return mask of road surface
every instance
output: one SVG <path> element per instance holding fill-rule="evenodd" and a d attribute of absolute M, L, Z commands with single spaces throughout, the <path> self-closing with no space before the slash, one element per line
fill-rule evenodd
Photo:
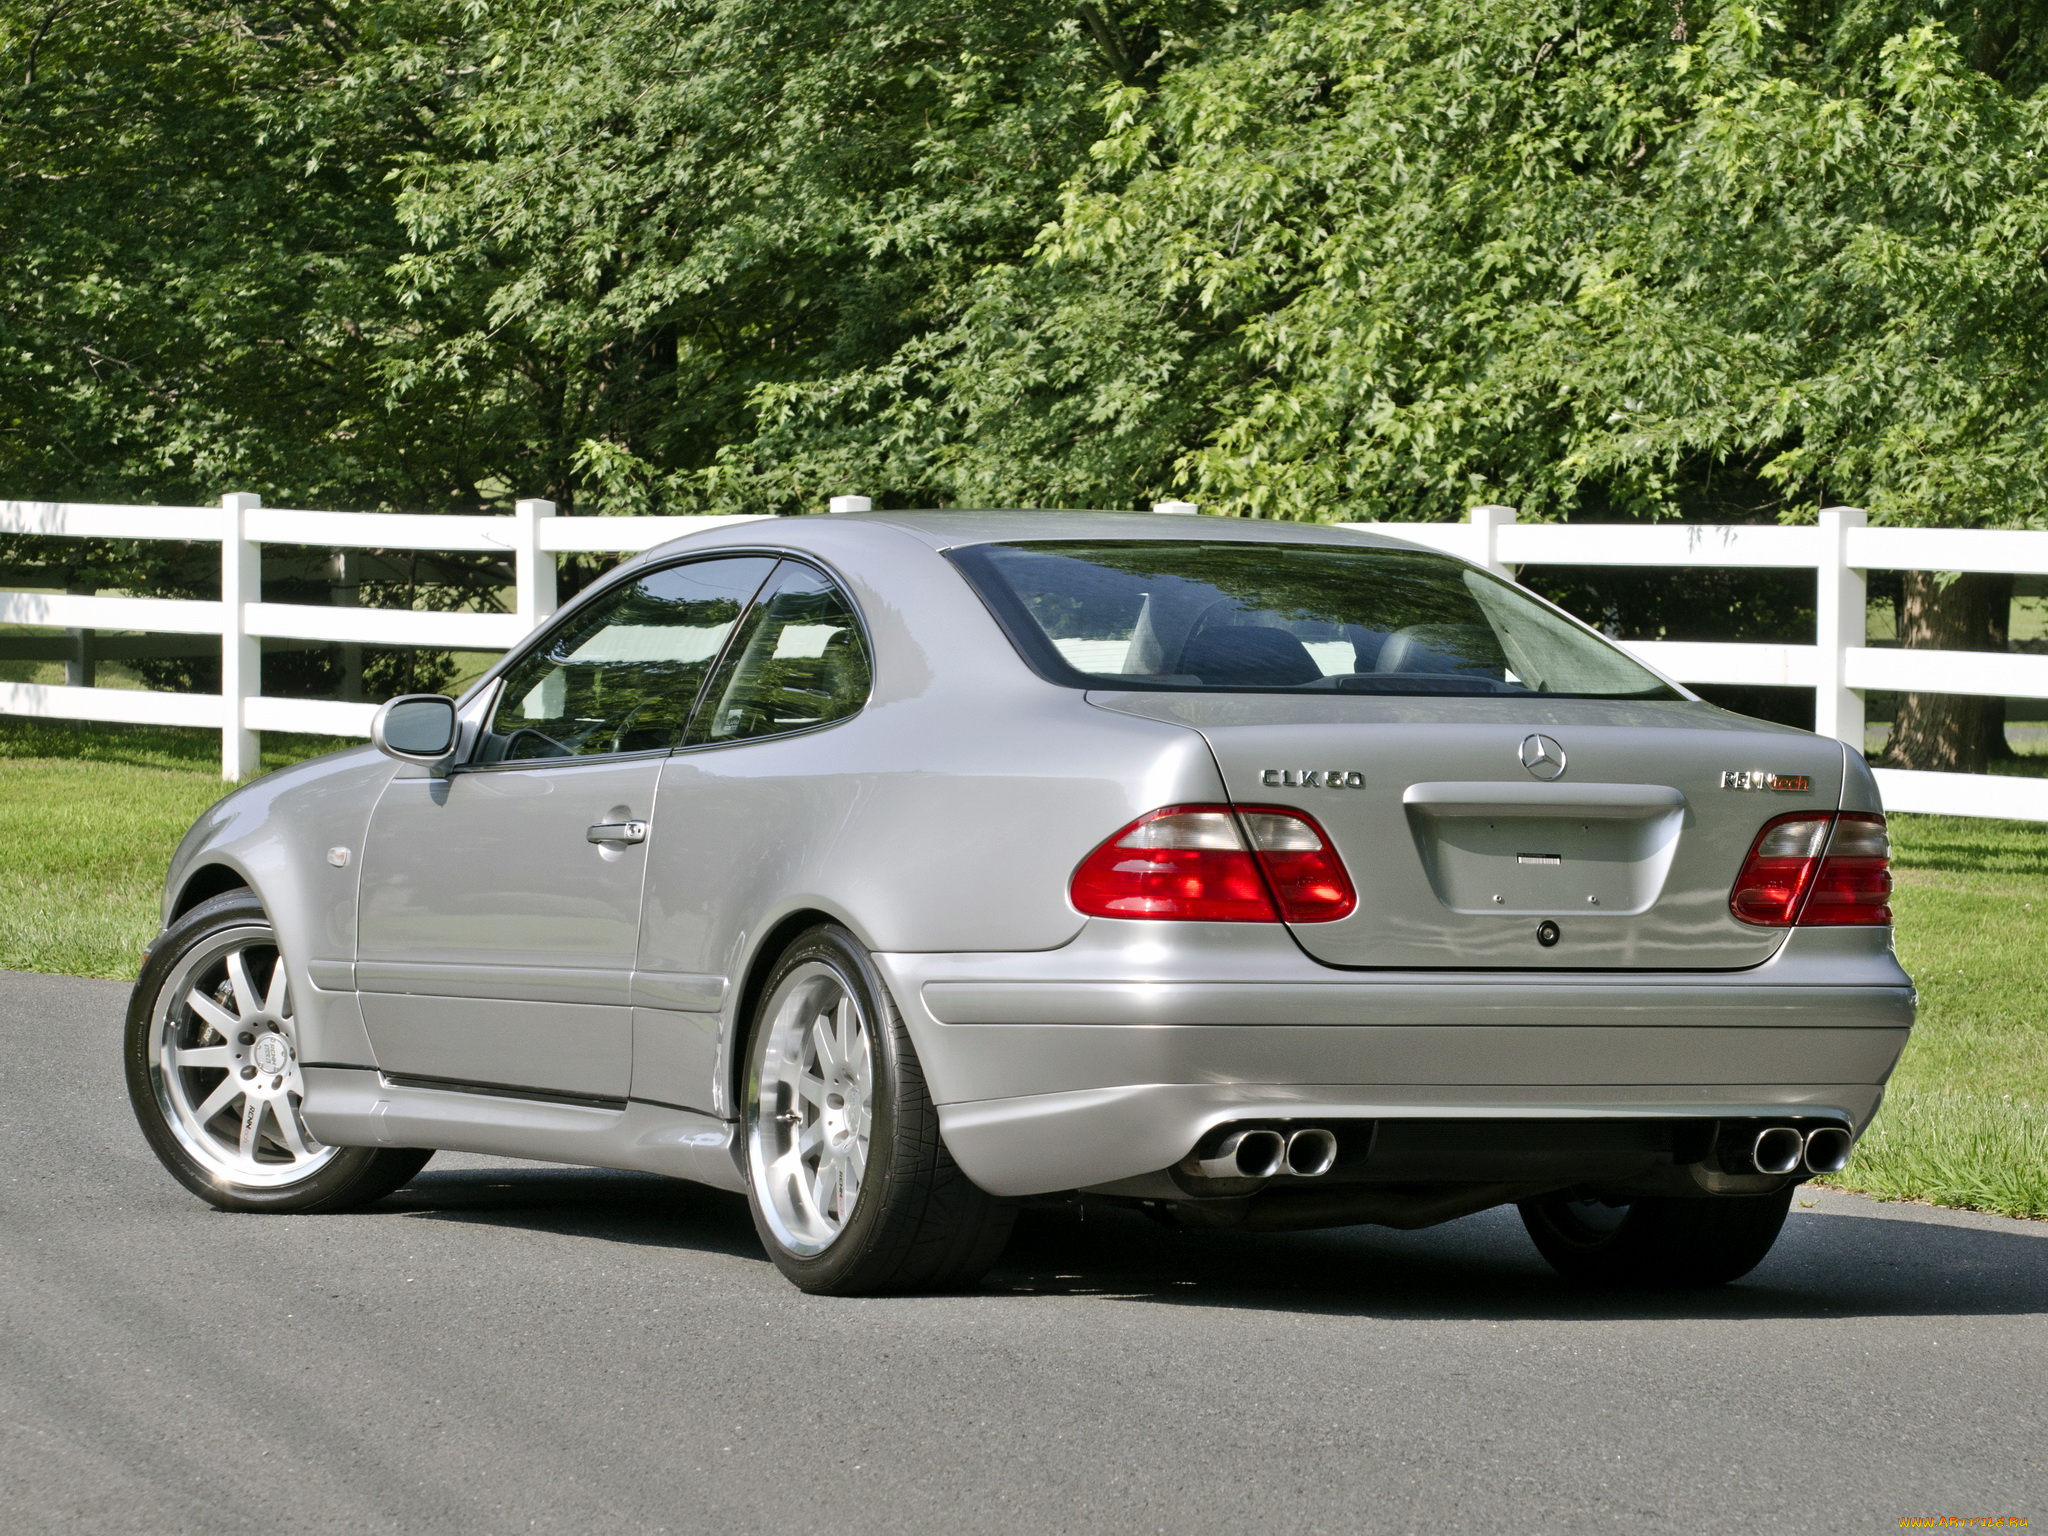
<path fill-rule="evenodd" d="M 1373 1229 L 1262 1238 L 1173 1233 L 1135 1216 L 1034 1214 L 980 1294 L 925 1299 L 835 1300 L 801 1296 L 765 1262 L 738 1198 L 654 1178 L 443 1155 L 409 1188 L 362 1215 L 232 1216 L 204 1208 L 161 1172 L 133 1125 L 120 1083 L 118 1041 L 124 986 L 0 972 L 0 1529 L 11 1533 L 608 1532 L 972 1532 L 1891 1531 L 1903 1516 L 2048 1514 L 2048 1225 L 1809 1195 L 1768 1261 L 1745 1282 L 1704 1296 L 1586 1296 L 1551 1276 L 1508 1211 L 1409 1235 Z"/>

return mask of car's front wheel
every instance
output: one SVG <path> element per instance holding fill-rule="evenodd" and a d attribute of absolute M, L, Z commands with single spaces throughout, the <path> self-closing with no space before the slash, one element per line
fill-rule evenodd
<path fill-rule="evenodd" d="M 782 955 L 764 988 L 752 1027 L 744 1092 L 750 1202 L 757 1231 L 781 1273 L 807 1292 L 850 1295 L 946 1288 L 972 1283 L 992 1268 L 1008 1237 L 1015 1209 L 974 1186 L 948 1155 L 912 1042 L 869 955 L 846 929 L 827 925 L 807 931 Z"/>
<path fill-rule="evenodd" d="M 1687 1198 L 1658 1197 L 1618 1203 L 1553 1196 L 1525 1202 L 1518 1207 L 1527 1230 L 1544 1258 L 1564 1277 L 1591 1285 L 1669 1289 L 1708 1287 L 1731 1282 L 1753 1269 L 1773 1247 L 1789 1210 L 1793 1187 L 1772 1195 Z"/>
<path fill-rule="evenodd" d="M 131 1102 L 147 1141 L 170 1172 L 192 1192 L 223 1210 L 287 1212 L 332 1211 L 363 1205 L 400 1187 L 423 1167 L 432 1153 L 415 1149 L 334 1147 L 318 1141 L 301 1114 L 304 1091 L 295 1011 L 275 931 L 255 895 L 238 890 L 205 902 L 177 921 L 153 946 L 131 997 L 123 1056 Z"/>

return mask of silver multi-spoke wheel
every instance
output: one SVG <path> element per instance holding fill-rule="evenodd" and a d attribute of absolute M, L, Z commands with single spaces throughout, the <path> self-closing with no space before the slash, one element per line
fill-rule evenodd
<path fill-rule="evenodd" d="M 276 1188 L 307 1180 L 335 1159 L 340 1149 L 321 1144 L 307 1129 L 301 1111 L 304 1089 L 286 970 L 269 927 L 253 924 L 217 932 L 182 956 L 156 997 L 147 1046 L 150 1073 L 162 1119 L 189 1156 L 212 1175 L 235 1187 Z"/>
<path fill-rule="evenodd" d="M 974 1281 L 996 1261 L 1014 1218 L 1014 1206 L 994 1199 L 970 1181 L 948 1153 L 910 1034 L 894 1006 L 882 971 L 856 936 L 837 924 L 821 924 L 797 936 L 778 958 L 750 1018 L 743 1094 L 749 1202 L 756 1229 L 777 1269 L 813 1294 L 871 1295 Z"/>
<path fill-rule="evenodd" d="M 875 1054 L 871 1021 L 839 972 L 825 963 L 810 960 L 787 973 L 769 1001 L 758 1077 L 748 1105 L 750 1169 L 763 1215 L 779 1243 L 793 1254 L 820 1254 L 838 1238 L 853 1214 L 867 1169 L 872 1137 Z"/>
<path fill-rule="evenodd" d="M 1631 1207 L 1628 1202 L 1588 1199 L 1563 1201 L 1560 1208 L 1590 1238 L 1606 1238 L 1619 1230 L 1629 1215 Z"/>

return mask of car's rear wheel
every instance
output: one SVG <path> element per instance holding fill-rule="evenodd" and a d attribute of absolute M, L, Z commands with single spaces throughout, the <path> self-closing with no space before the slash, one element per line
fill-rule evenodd
<path fill-rule="evenodd" d="M 341 1210 L 373 1201 L 406 1183 L 432 1155 L 416 1149 L 344 1148 L 322 1144 L 302 1116 L 304 1092 L 295 1009 L 275 930 L 254 894 L 237 890 L 204 903 L 180 919 L 152 948 L 130 1000 L 124 1054 L 130 1100 L 146 1138 L 167 1169 L 191 1191 L 223 1210 L 300 1212 Z"/>
<path fill-rule="evenodd" d="M 1620 1203 L 1553 1196 L 1521 1203 L 1519 1209 L 1527 1231 L 1546 1260 L 1563 1276 L 1585 1284 L 1665 1289 L 1710 1287 L 1736 1280 L 1759 1264 L 1775 1243 L 1790 1207 L 1792 1187 L 1771 1195 L 1688 1198 L 1656 1197 Z"/>
<path fill-rule="evenodd" d="M 808 1292 L 849 1295 L 958 1287 L 980 1279 L 1000 1256 L 1015 1210 L 976 1187 L 947 1154 L 912 1042 L 869 955 L 845 929 L 827 925 L 806 932 L 781 956 L 765 987 L 753 1020 L 744 1090 L 750 1201 L 757 1231 L 781 1273 Z"/>

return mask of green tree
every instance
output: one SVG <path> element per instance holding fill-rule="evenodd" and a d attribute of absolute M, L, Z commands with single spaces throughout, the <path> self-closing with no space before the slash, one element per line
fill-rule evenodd
<path fill-rule="evenodd" d="M 405 249 L 387 179 L 399 158 L 432 143 L 432 86 L 405 80 L 393 60 L 415 50 L 408 27 L 432 38 L 433 6 L 320 0 L 265 8 L 162 0 L 7 0 L 0 8 L 0 248 L 10 277 L 0 307 L 0 466 L 12 494 L 165 502 L 214 499 L 224 487 L 254 490 L 286 503 L 356 507 L 436 505 L 473 500 L 493 453 L 486 403 L 462 391 L 413 392 L 398 411 L 386 376 L 448 316 L 405 301 L 385 273 Z"/>
<path fill-rule="evenodd" d="M 1479 500 L 1512 502 L 1532 516 L 1768 515 L 1798 521 L 1825 503 L 1862 504 L 1878 522 L 2040 527 L 2048 458 L 2043 448 L 2044 370 L 2042 25 L 2032 8 L 1538 4 L 1424 2 L 1401 6 L 1323 5 L 1237 27 L 1153 87 L 1119 86 L 1110 95 L 1111 127 L 1028 260 L 984 272 L 958 320 L 865 375 L 778 392 L 765 438 L 786 462 L 858 440 L 882 482 L 912 480 L 945 497 L 1123 502 L 1166 477 L 1215 510 L 1268 517 L 1450 517 Z M 1981 713 L 1959 700 L 1917 699 L 1901 716 L 1900 748 L 1916 765 L 1976 767 L 1984 748 Z M 1959 618 L 1908 629 L 1953 644 L 1994 645 L 1973 586 L 1909 578 L 1907 611 Z"/>
<path fill-rule="evenodd" d="M 501 474 L 525 427 L 498 392 L 420 376 L 411 359 L 470 318 L 401 290 L 388 273 L 407 248 L 391 181 L 399 163 L 431 149 L 446 73 L 420 64 L 448 47 L 442 5 L 309 0 L 260 8 L 199 0 L 5 0 L 0 5 L 0 255 L 10 278 L 0 298 L 0 483 L 11 497 L 168 504 L 213 502 L 226 489 L 259 491 L 272 505 L 474 511 L 503 507 Z M 13 538 L 0 541 L 10 581 L 88 591 L 108 586 L 180 596 L 213 596 L 219 575 L 214 547 Z M 507 574 L 488 560 L 377 561 L 366 598 L 437 606 L 490 605 Z M 294 652 L 272 661 L 272 687 L 318 689 L 340 658 Z M 396 650 L 371 655 L 372 688 L 438 674 L 434 657 Z M 144 675 L 166 686 L 212 688 L 214 662 L 188 656 L 143 663 Z M 325 590 L 302 554 L 270 557 L 273 597 Z"/>
<path fill-rule="evenodd" d="M 2048 474 L 2044 428 L 2043 15 L 2017 0 L 1807 3 L 1205 0 L 1039 5 L 1017 0 L 289 0 L 0 0 L 0 244 L 15 280 L 0 299 L 0 466 L 16 494 L 181 501 L 235 485 L 301 504 L 497 509 L 516 489 L 583 511 L 809 511 L 843 488 L 902 504 L 1135 505 L 1180 492 L 1219 512 L 1279 518 L 1454 518 L 1475 501 L 1510 501 L 1535 518 L 1805 518 L 1829 502 L 1865 505 L 1878 522 L 2037 527 Z M 1904 583 L 1908 643 L 2000 644 L 2001 593 L 1919 572 Z M 1918 698 L 1902 714 L 1895 750 L 1914 765 L 1976 767 L 1996 725 L 1981 706 Z M 442 590 L 480 601 L 493 571 L 429 571 Z M 136 581 L 188 578 L 113 549 Z"/>
<path fill-rule="evenodd" d="M 560 502 L 616 510 L 813 510 L 854 475 L 883 495 L 928 495 L 927 480 L 875 481 L 871 411 L 852 437 L 809 417 L 795 452 L 783 439 L 757 445 L 758 423 L 791 395 L 835 394 L 846 380 L 899 408 L 886 432 L 916 440 L 924 406 L 899 360 L 960 315 L 982 274 L 1021 262 L 1101 132 L 1104 87 L 1144 89 L 1186 56 L 1216 3 L 1044 5 L 1027 1 L 837 0 L 833 3 L 534 0 L 483 7 L 458 56 L 469 82 L 437 127 L 441 144 L 409 162 L 399 209 L 415 247 L 398 269 L 409 294 L 452 304 L 474 318 L 470 330 L 447 336 L 413 377 L 488 383 L 524 400 L 530 425 L 527 480 Z"/>

